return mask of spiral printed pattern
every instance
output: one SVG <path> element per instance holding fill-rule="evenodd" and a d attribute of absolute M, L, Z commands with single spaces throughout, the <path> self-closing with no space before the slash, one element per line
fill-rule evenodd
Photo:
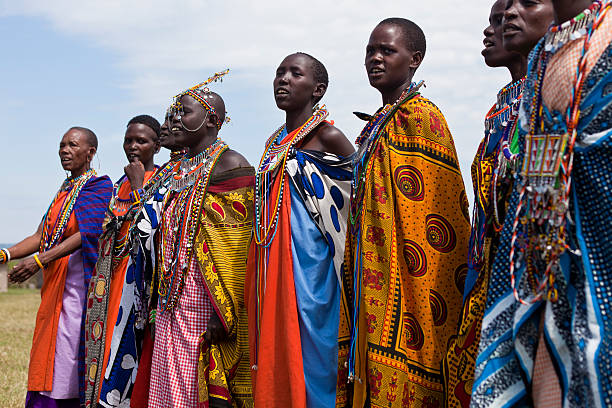
<path fill-rule="evenodd" d="M 405 240 L 404 243 L 403 252 L 404 258 L 408 267 L 408 272 L 411 276 L 416 277 L 421 277 L 425 275 L 427 271 L 427 262 L 426 255 L 424 251 L 416 242 L 409 240 Z"/>
<path fill-rule="evenodd" d="M 463 294 L 465 286 L 465 282 L 467 277 L 468 269 L 468 265 L 466 264 L 462 264 L 455 270 L 454 274 L 454 278 L 456 287 L 461 294 Z"/>
<path fill-rule="evenodd" d="M 397 166 L 394 172 L 394 177 L 396 184 L 403 195 L 410 200 L 415 201 L 423 201 L 425 192 L 424 185 L 424 179 L 422 173 L 415 167 L 408 165 Z"/>
<path fill-rule="evenodd" d="M 431 247 L 440 252 L 445 253 L 451 252 L 456 247 L 456 234 L 451 224 L 441 216 L 436 214 L 431 214 L 426 217 L 427 240 Z"/>
<path fill-rule="evenodd" d="M 430 289 L 430 293 L 429 297 L 432 314 L 433 322 L 435 326 L 441 326 L 446 322 L 447 318 L 448 311 L 446 303 L 441 295 L 432 289 Z"/>
<path fill-rule="evenodd" d="M 423 347 L 424 341 L 424 335 L 423 331 L 414 315 L 407 313 L 404 319 L 404 335 L 406 348 L 413 350 L 419 350 Z"/>

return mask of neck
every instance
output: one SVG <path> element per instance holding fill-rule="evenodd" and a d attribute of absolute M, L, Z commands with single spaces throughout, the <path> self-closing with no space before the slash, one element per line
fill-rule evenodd
<path fill-rule="evenodd" d="M 285 120 L 287 134 L 292 132 L 301 126 L 312 116 L 313 112 L 313 106 L 309 104 L 300 109 L 295 111 L 286 111 L 286 122 Z"/>
<path fill-rule="evenodd" d="M 150 160 L 146 162 L 148 163 L 143 163 L 144 168 L 146 172 L 149 172 L 155 170 L 155 167 L 153 159 Z"/>
<path fill-rule="evenodd" d="M 528 62 L 526 57 L 521 56 L 521 57 L 514 60 L 511 64 L 507 66 L 512 78 L 512 82 L 515 82 L 522 78 L 526 76 L 527 68 L 527 64 Z"/>
<path fill-rule="evenodd" d="M 217 135 L 216 133 L 213 135 L 208 135 L 203 138 L 200 143 L 199 143 L 195 146 L 190 146 L 186 157 L 190 158 L 196 156 L 201 153 L 207 148 L 213 144 L 217 139 Z"/>
<path fill-rule="evenodd" d="M 586 9 L 586 8 L 590 7 L 593 2 L 592 0 L 553 0 L 554 18 L 555 24 L 561 24 L 567 21 L 576 16 Z"/>
<path fill-rule="evenodd" d="M 398 99 L 404 91 L 406 89 L 411 85 L 412 81 L 412 74 L 406 80 L 406 81 L 399 86 L 389 91 L 384 91 L 386 90 L 381 91 L 383 105 L 394 104 Z"/>
<path fill-rule="evenodd" d="M 71 178 L 74 179 L 81 176 L 82 175 L 89 170 L 90 170 L 90 166 L 89 165 L 80 169 L 71 171 Z"/>

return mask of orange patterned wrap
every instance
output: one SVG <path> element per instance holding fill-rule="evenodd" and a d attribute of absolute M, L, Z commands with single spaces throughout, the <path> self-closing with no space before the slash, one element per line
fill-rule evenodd
<path fill-rule="evenodd" d="M 363 407 L 367 400 L 374 407 L 443 407 L 443 386 L 441 362 L 446 352 L 448 340 L 456 331 L 461 309 L 464 272 L 470 230 L 467 199 L 452 137 L 443 115 L 433 103 L 419 95 L 401 104 L 382 130 L 382 134 L 368 159 L 373 162 L 367 175 L 360 233 L 347 235 L 340 329 L 339 371 L 337 406 Z M 346 363 L 350 336 L 350 311 L 357 246 L 361 250 L 362 266 L 361 293 L 354 383 L 347 385 Z"/>

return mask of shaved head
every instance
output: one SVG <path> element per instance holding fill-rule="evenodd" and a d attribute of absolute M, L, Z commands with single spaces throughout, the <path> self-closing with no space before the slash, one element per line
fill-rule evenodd
<path fill-rule="evenodd" d="M 67 131 L 77 131 L 83 134 L 85 137 L 89 145 L 97 149 L 98 145 L 98 141 L 97 137 L 93 131 L 85 127 L 73 126 Z"/>
<path fill-rule="evenodd" d="M 218 118 L 219 129 L 224 122 L 226 115 L 226 111 L 225 104 L 221 96 L 214 92 L 210 92 L 207 96 L 206 100 L 213 108 Z"/>

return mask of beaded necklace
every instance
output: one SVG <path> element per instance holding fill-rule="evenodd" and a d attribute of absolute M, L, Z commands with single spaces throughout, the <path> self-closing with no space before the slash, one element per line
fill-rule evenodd
<path fill-rule="evenodd" d="M 67 178 L 63 183 L 48 209 L 43 218 L 43 228 L 41 240 L 39 248 L 39 252 L 43 252 L 51 248 L 57 244 L 61 238 L 69 221 L 74 206 L 81 190 L 90 179 L 96 175 L 95 170 L 90 169 L 81 175 L 75 178 Z M 65 191 L 69 191 L 63 200 L 60 211 L 52 226 L 47 222 L 50 210 L 58 201 L 60 193 Z"/>
<path fill-rule="evenodd" d="M 193 245 L 198 226 L 204 197 L 207 190 L 212 172 L 222 153 L 226 151 L 229 146 L 219 139 L 202 153 L 192 158 L 184 158 L 174 166 L 172 176 L 168 181 L 169 193 L 165 196 L 163 208 L 167 208 L 169 201 L 175 199 L 176 203 L 170 218 L 162 217 L 160 223 L 161 233 L 160 244 L 158 253 L 160 261 L 158 263 L 159 285 L 158 292 L 160 296 L 159 308 L 162 313 L 166 310 L 173 309 L 176 305 L 183 289 L 193 251 Z M 185 255 L 181 257 L 179 252 L 183 245 L 186 249 Z M 176 227 L 172 228 L 170 223 L 172 219 L 177 220 Z"/>
<path fill-rule="evenodd" d="M 361 213 L 365 191 L 365 181 L 371 169 L 371 152 L 377 147 L 382 133 L 380 130 L 392 116 L 395 111 L 399 106 L 417 95 L 420 88 L 424 84 L 424 80 L 417 83 L 412 83 L 409 87 L 404 90 L 395 103 L 386 105 L 378 111 L 374 117 L 371 117 L 368 123 L 357 138 L 355 144 L 359 146 L 359 149 L 353 160 L 353 175 L 351 183 L 352 193 L 351 207 L 349 213 L 349 220 L 355 234 L 358 225 L 357 221 Z"/>
<path fill-rule="evenodd" d="M 538 59 L 534 61 L 533 67 L 535 79 L 529 122 L 529 132 L 526 136 L 519 199 L 512 228 L 509 270 L 513 292 L 516 300 L 523 304 L 529 304 L 518 295 L 514 271 L 524 262 L 526 266 L 526 275 L 534 296 L 528 302 L 535 303 L 545 298 L 555 303 L 559 296 L 555 284 L 555 276 L 559 271 L 559 258 L 567 250 L 579 255 L 579 250 L 572 251 L 566 242 L 566 225 L 569 206 L 571 182 L 571 173 L 573 166 L 573 150 L 577 135 L 576 127 L 580 116 L 580 107 L 590 41 L 594 33 L 600 26 L 611 4 L 596 2 L 590 7 L 570 22 L 551 28 L 543 44 L 563 44 L 571 41 L 571 34 L 558 34 L 562 30 L 568 33 L 580 33 L 586 29 L 580 58 L 573 83 L 571 99 L 565 117 L 567 131 L 563 134 L 544 134 L 542 95 L 542 86 L 548 62 L 553 53 L 562 47 L 553 47 L 548 51 L 540 47 Z M 526 229 L 519 233 L 519 223 Z M 515 251 L 519 259 L 515 262 Z M 524 242 L 517 246 L 517 241 Z M 557 38 L 551 41 L 550 36 Z"/>
<path fill-rule="evenodd" d="M 589 33 L 589 27 L 591 27 L 596 17 L 596 12 L 601 6 L 601 2 L 597 1 L 577 16 L 557 26 L 553 26 L 550 28 L 545 40 L 545 51 L 551 53 L 555 52 L 569 42 L 581 38 Z"/>
<path fill-rule="evenodd" d="M 349 211 L 349 225 L 352 235 L 359 237 L 361 232 L 360 229 L 363 222 L 363 205 L 365 193 L 365 187 L 370 175 L 374 160 L 370 160 L 372 153 L 378 146 L 385 124 L 391 119 L 398 108 L 407 101 L 418 95 L 418 91 L 425 81 L 410 84 L 393 104 L 388 104 L 379 110 L 375 116 L 371 118 L 355 142 L 360 148 L 354 157 L 353 162 L 352 192 L 351 205 Z M 353 311 L 348 360 L 348 378 L 351 382 L 355 380 L 355 371 L 357 340 L 357 335 L 359 331 L 359 323 L 358 319 L 361 301 L 362 269 L 360 238 L 356 242 L 355 252 L 356 256 L 353 272 L 354 279 L 353 284 Z M 360 383 L 364 379 L 357 378 Z"/>
<path fill-rule="evenodd" d="M 269 255 L 268 251 L 276 235 L 279 213 L 282 202 L 285 180 L 286 162 L 298 143 L 327 118 L 329 114 L 324 105 L 322 108 L 315 107 L 312 116 L 299 128 L 287 135 L 286 124 L 277 129 L 267 141 L 265 150 L 256 173 L 254 202 L 255 208 L 255 217 L 254 238 L 257 245 L 258 261 L 256 274 L 257 289 L 255 318 L 257 322 L 255 335 L 258 340 L 260 334 L 261 310 L 262 299 L 264 294 L 267 275 L 267 260 Z M 276 197 L 271 197 L 274 180 L 278 177 L 279 188 Z M 252 369 L 256 369 L 257 353 L 257 348 L 252 359 L 256 362 Z"/>
<path fill-rule="evenodd" d="M 313 130 L 328 117 L 329 113 L 324 106 L 315 111 L 311 117 L 299 128 L 290 134 L 286 134 L 285 125 L 281 126 L 269 139 L 256 174 L 255 197 L 255 240 L 257 245 L 266 247 L 270 246 L 276 234 L 279 210 L 281 204 L 284 187 L 284 175 L 287 159 L 291 150 Z M 271 190 L 271 183 L 275 177 L 280 177 L 280 185 L 276 198 L 269 197 Z M 272 200 L 275 204 L 271 210 L 270 206 Z"/>
<path fill-rule="evenodd" d="M 496 164 L 493 168 L 493 173 L 491 179 L 488 201 L 490 207 L 484 208 L 487 203 L 480 202 L 478 191 L 476 191 L 475 198 L 477 202 L 473 209 L 472 229 L 477 232 L 470 243 L 470 250 L 469 263 L 472 268 L 479 270 L 483 263 L 484 257 L 485 236 L 489 230 L 489 224 L 493 227 L 495 231 L 500 232 L 501 223 L 499 219 L 499 214 L 497 194 L 497 187 L 500 178 L 505 177 L 507 168 L 511 166 L 514 157 L 507 158 L 503 152 L 508 145 L 508 139 L 516 125 L 525 76 L 501 89 L 497 96 L 497 102 L 486 115 L 485 122 L 485 136 L 478 152 L 478 163 L 483 163 L 489 157 L 493 156 Z M 481 222 L 480 218 L 481 210 L 485 215 L 484 225 L 480 228 Z M 500 132 L 502 137 L 491 140 L 493 136 Z M 492 207 L 494 217 L 490 217 Z M 493 142 L 495 146 L 488 146 Z"/>

